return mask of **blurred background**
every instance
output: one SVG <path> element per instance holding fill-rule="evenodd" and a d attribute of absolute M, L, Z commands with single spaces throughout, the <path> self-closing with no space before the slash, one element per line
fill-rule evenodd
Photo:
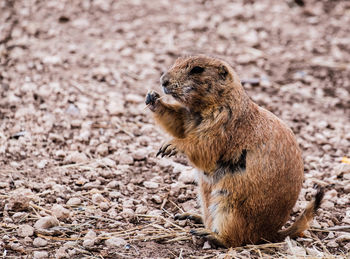
<path fill-rule="evenodd" d="M 168 216 L 163 209 L 175 214 L 178 209 L 169 200 L 185 210 L 197 207 L 195 200 L 195 186 L 176 186 L 180 175 L 182 183 L 191 182 L 191 168 L 184 157 L 178 156 L 175 160 L 155 159 L 154 155 L 166 137 L 154 124 L 149 111 L 145 109 L 144 98 L 149 89 L 160 91 L 159 78 L 180 56 L 202 54 L 221 58 L 230 63 L 239 75 L 245 88 L 252 99 L 284 120 L 294 131 L 302 149 L 305 162 L 305 184 L 295 211 L 302 208 L 311 195 L 314 182 L 328 187 L 327 202 L 319 217 L 318 227 L 350 224 L 349 200 L 350 186 L 349 156 L 350 136 L 350 1 L 324 0 L 270 0 L 210 1 L 162 0 L 152 1 L 130 0 L 0 0 L 0 191 L 4 198 L 0 204 L 4 221 L 18 226 L 10 198 L 17 200 L 24 188 L 31 199 L 50 211 L 54 205 L 62 205 L 69 210 L 67 216 L 59 219 L 66 224 L 81 223 L 90 218 L 92 225 L 83 227 L 78 231 L 105 226 L 103 222 L 89 217 L 94 214 L 111 216 L 117 223 L 110 228 L 117 230 L 123 225 L 131 228 L 142 223 L 132 220 L 135 213 Z M 349 239 L 337 239 L 339 232 L 330 237 L 317 233 L 331 253 L 346 253 L 350 250 Z M 25 254 L 24 250 L 13 248 L 19 243 L 22 248 L 29 246 L 16 231 L 8 234 L 8 229 L 0 233 L 6 240 L 1 245 L 14 255 Z M 51 240 L 42 250 L 49 256 L 56 256 L 61 242 Z M 169 247 L 150 242 L 150 248 L 137 248 L 153 257 L 153 250 L 163 251 L 165 257 Z M 95 206 L 94 210 L 81 216 L 74 207 Z M 196 246 L 185 240 L 187 255 L 196 254 Z M 29 215 L 33 212 L 27 203 L 18 210 Z M 100 200 L 84 194 L 92 190 L 102 195 Z M 138 254 L 111 246 L 114 252 Z M 79 197 L 80 203 L 73 206 L 68 200 Z M 32 226 L 36 219 L 28 217 L 25 222 Z M 66 248 L 62 253 L 73 251 Z"/>

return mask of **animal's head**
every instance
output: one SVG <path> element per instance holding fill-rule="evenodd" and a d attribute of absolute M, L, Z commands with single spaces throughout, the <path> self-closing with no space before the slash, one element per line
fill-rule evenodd
<path fill-rule="evenodd" d="M 225 62 L 214 58 L 203 56 L 190 56 L 192 57 L 181 58 L 177 59 L 175 63 L 167 72 L 162 75 L 160 80 L 164 93 L 171 95 L 179 102 L 192 109 L 204 109 L 213 105 L 217 105 L 221 102 L 227 101 L 228 96 L 231 96 L 234 91 L 235 85 L 238 81 L 238 88 L 242 88 L 239 82 L 239 80 L 232 68 Z"/>

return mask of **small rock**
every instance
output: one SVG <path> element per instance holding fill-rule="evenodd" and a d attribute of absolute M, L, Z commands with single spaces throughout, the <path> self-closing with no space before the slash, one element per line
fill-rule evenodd
<path fill-rule="evenodd" d="M 120 192 L 116 191 L 111 191 L 113 192 L 109 192 L 109 196 L 111 199 L 115 199 L 123 197 L 123 196 Z"/>
<path fill-rule="evenodd" d="M 337 243 L 346 241 L 350 241 L 350 232 L 349 234 L 345 234 L 341 235 L 334 240 L 337 242 Z"/>
<path fill-rule="evenodd" d="M 248 45 L 252 47 L 258 44 L 259 42 L 259 40 L 257 32 L 254 30 L 253 30 L 249 32 L 244 34 L 242 38 L 243 38 L 243 39 Z"/>
<path fill-rule="evenodd" d="M 73 152 L 69 154 L 69 155 L 65 157 L 65 162 L 74 163 L 84 163 L 88 162 L 88 160 L 87 156 L 83 153 L 76 151 Z"/>
<path fill-rule="evenodd" d="M 24 247 L 19 243 L 15 242 L 10 242 L 9 245 L 10 249 L 16 251 L 24 251 Z"/>
<path fill-rule="evenodd" d="M 91 130 L 82 130 L 79 135 L 78 138 L 80 141 L 84 141 L 87 142 L 89 141 L 91 136 L 90 131 Z"/>
<path fill-rule="evenodd" d="M 161 216 L 163 212 L 164 211 L 160 210 L 155 209 L 157 210 L 152 210 L 148 212 L 148 215 L 155 216 Z"/>
<path fill-rule="evenodd" d="M 179 176 L 178 181 L 179 181 L 186 184 L 194 183 L 197 175 L 197 171 L 196 169 L 192 169 L 190 170 L 182 171 Z"/>
<path fill-rule="evenodd" d="M 95 240 L 93 239 L 87 239 L 83 241 L 83 246 L 86 247 L 90 247 L 94 246 L 95 242 Z"/>
<path fill-rule="evenodd" d="M 326 200 L 321 204 L 321 208 L 329 209 L 334 208 L 334 203 L 330 201 Z"/>
<path fill-rule="evenodd" d="M 144 214 L 148 211 L 148 207 L 142 205 L 138 205 L 136 208 L 136 209 L 135 213 L 138 214 Z"/>
<path fill-rule="evenodd" d="M 41 218 L 35 223 L 34 228 L 39 229 L 47 229 L 52 227 L 60 225 L 59 224 L 59 222 L 56 217 L 51 216 L 48 216 Z"/>
<path fill-rule="evenodd" d="M 142 160 L 146 158 L 147 158 L 148 154 L 149 153 L 147 149 L 140 149 L 136 150 L 133 154 L 133 158 L 136 160 Z"/>
<path fill-rule="evenodd" d="M 69 258 L 68 254 L 66 252 L 66 247 L 63 246 L 58 249 L 56 251 L 55 257 L 56 259 Z"/>
<path fill-rule="evenodd" d="M 47 166 L 48 161 L 46 160 L 41 160 L 41 161 L 37 163 L 37 167 L 38 169 L 42 169 L 45 168 L 46 164 Z"/>
<path fill-rule="evenodd" d="M 48 244 L 47 240 L 46 240 L 42 238 L 38 237 L 34 239 L 33 244 L 35 247 L 43 247 L 47 245 Z"/>
<path fill-rule="evenodd" d="M 70 211 L 62 206 L 63 205 L 55 204 L 54 204 L 51 210 L 53 214 L 53 216 L 54 216 L 58 219 L 65 219 L 69 217 L 70 213 Z"/>
<path fill-rule="evenodd" d="M 99 193 L 96 193 L 92 195 L 92 201 L 94 204 L 98 204 L 107 200 Z"/>
<path fill-rule="evenodd" d="M 323 258 L 324 254 L 320 251 L 319 251 L 315 248 L 310 248 L 306 247 L 307 254 L 318 258 Z"/>
<path fill-rule="evenodd" d="M 109 154 L 108 145 L 107 143 L 104 143 L 100 144 L 98 147 L 97 145 L 96 152 L 96 153 L 102 156 L 105 156 Z"/>
<path fill-rule="evenodd" d="M 107 211 L 109 208 L 110 207 L 108 202 L 101 202 L 99 205 L 100 209 L 103 211 Z"/>
<path fill-rule="evenodd" d="M 56 65 L 62 63 L 62 60 L 60 56 L 45 56 L 42 61 L 43 63 L 51 65 Z"/>
<path fill-rule="evenodd" d="M 49 258 L 49 256 L 48 252 L 44 251 L 34 251 L 33 253 L 33 257 L 34 259 Z"/>
<path fill-rule="evenodd" d="M 72 120 L 71 123 L 71 127 L 74 128 L 80 128 L 81 126 L 82 121 L 77 119 L 76 120 Z"/>
<path fill-rule="evenodd" d="M 118 181 L 114 180 L 110 181 L 107 185 L 107 188 L 115 188 L 119 186 L 120 184 Z"/>
<path fill-rule="evenodd" d="M 117 163 L 113 160 L 107 157 L 103 158 L 102 158 L 99 163 L 99 166 L 108 167 L 114 167 L 116 164 Z"/>
<path fill-rule="evenodd" d="M 61 135 L 53 133 L 50 133 L 48 137 L 52 142 L 59 143 L 63 143 L 64 141 L 64 137 Z"/>
<path fill-rule="evenodd" d="M 337 196 L 337 191 L 333 189 L 334 190 L 327 191 L 325 194 L 323 199 L 326 200 L 332 199 L 332 198 Z"/>
<path fill-rule="evenodd" d="M 61 159 L 65 157 L 66 155 L 66 153 L 62 150 L 58 150 L 57 152 L 56 150 L 55 157 L 56 157 Z"/>
<path fill-rule="evenodd" d="M 226 23 L 222 23 L 217 27 L 216 31 L 219 36 L 226 39 L 232 39 L 232 38 L 234 34 L 235 30 L 234 26 L 230 25 Z"/>
<path fill-rule="evenodd" d="M 306 256 L 306 251 L 303 247 L 295 246 L 290 250 L 292 250 L 291 253 L 296 256 L 298 257 L 302 257 Z"/>
<path fill-rule="evenodd" d="M 73 116 L 80 116 L 80 112 L 79 108 L 75 105 L 71 103 L 70 105 L 69 103 L 69 105 L 65 112 L 66 112 L 66 114 Z"/>
<path fill-rule="evenodd" d="M 76 197 L 73 197 L 69 199 L 66 204 L 70 206 L 77 206 L 81 204 L 81 199 Z"/>
<path fill-rule="evenodd" d="M 33 241 L 32 238 L 31 238 L 27 236 L 24 238 L 24 242 L 28 245 L 32 244 Z"/>
<path fill-rule="evenodd" d="M 123 164 L 127 165 L 129 164 L 133 164 L 134 161 L 132 156 L 126 152 L 124 152 L 120 153 L 120 154 L 116 156 L 115 160 L 120 162 L 118 163 L 120 164 L 124 165 Z"/>
<path fill-rule="evenodd" d="M 122 217 L 126 218 L 130 218 L 134 216 L 135 213 L 133 209 L 129 208 L 123 208 L 122 214 L 121 212 Z"/>
<path fill-rule="evenodd" d="M 328 242 L 327 241 L 327 246 L 333 248 L 335 248 L 339 246 L 336 241 L 335 243 L 335 241 L 336 240 L 332 240 Z"/>
<path fill-rule="evenodd" d="M 97 235 L 95 231 L 91 230 L 89 230 L 84 237 L 85 241 L 87 239 L 95 239 Z"/>
<path fill-rule="evenodd" d="M 211 246 L 207 240 L 203 245 L 202 249 L 211 249 Z"/>
<path fill-rule="evenodd" d="M 5 206 L 4 210 L 15 211 L 24 211 L 29 209 L 29 202 L 37 199 L 37 196 L 29 189 L 16 189 L 10 196 L 9 201 Z"/>
<path fill-rule="evenodd" d="M 31 236 L 34 234 L 34 228 L 32 226 L 25 224 L 27 225 L 22 225 L 18 227 L 17 232 L 17 233 L 20 237 L 24 237 Z"/>
<path fill-rule="evenodd" d="M 110 248 L 121 247 L 126 245 L 127 243 L 124 239 L 116 237 L 113 237 L 105 241 L 106 246 Z"/>
<path fill-rule="evenodd" d="M 142 184 L 147 188 L 151 189 L 155 189 L 159 187 L 159 184 L 155 182 L 150 181 L 146 181 Z"/>
<path fill-rule="evenodd" d="M 162 198 L 158 195 L 153 195 L 152 198 L 153 201 L 158 204 L 162 203 Z"/>
<path fill-rule="evenodd" d="M 349 242 L 343 247 L 348 251 L 350 251 L 350 242 Z"/>

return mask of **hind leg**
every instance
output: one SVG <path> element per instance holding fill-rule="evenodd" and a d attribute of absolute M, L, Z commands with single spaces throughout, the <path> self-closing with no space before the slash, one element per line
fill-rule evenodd
<path fill-rule="evenodd" d="M 189 219 L 193 221 L 198 224 L 203 224 L 203 220 L 201 216 L 199 214 L 191 213 L 183 213 L 181 214 L 176 214 L 174 218 L 176 220 L 182 220 Z"/>
<path fill-rule="evenodd" d="M 225 242 L 221 236 L 216 233 L 204 228 L 200 228 L 198 229 L 194 229 L 190 230 L 190 233 L 193 235 L 197 236 L 202 237 L 210 243 L 216 246 L 216 247 L 220 247 L 227 248 L 227 247 L 225 244 Z"/>

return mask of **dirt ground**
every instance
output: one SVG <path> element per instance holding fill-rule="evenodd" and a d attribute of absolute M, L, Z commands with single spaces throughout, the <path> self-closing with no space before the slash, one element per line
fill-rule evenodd
<path fill-rule="evenodd" d="M 209 1 L 163 0 L 152 1 L 130 0 L 0 0 L 0 240 L 0 255 L 4 258 L 177 258 L 320 257 L 350 258 L 350 163 L 346 158 L 350 158 L 350 2 L 325 0 L 284 1 L 272 0 Z M 302 149 L 305 166 L 305 183 L 290 220 L 295 219 L 315 193 L 314 184 L 326 187 L 325 201 L 304 237 L 293 240 L 287 239 L 282 243 L 231 249 L 214 249 L 202 240 L 193 238 L 188 232 L 197 226 L 188 221 L 173 221 L 173 215 L 182 211 L 198 211 L 192 167 L 182 155 L 169 159 L 154 156 L 167 137 L 155 124 L 150 113 L 145 107 L 144 98 L 149 88 L 159 91 L 159 76 L 180 56 L 199 53 L 219 57 L 227 61 L 236 69 L 252 99 L 284 120 L 294 131 Z"/>

